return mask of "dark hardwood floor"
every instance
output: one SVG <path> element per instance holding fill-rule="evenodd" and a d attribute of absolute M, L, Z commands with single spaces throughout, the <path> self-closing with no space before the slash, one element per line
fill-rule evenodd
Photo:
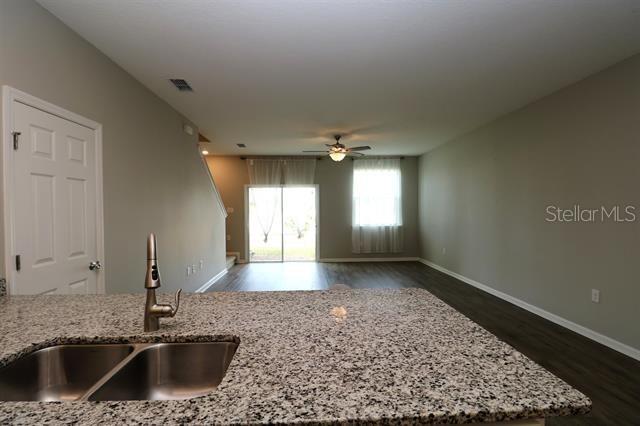
<path fill-rule="evenodd" d="M 285 263 L 236 265 L 217 283 L 213 291 L 254 291 L 307 290 L 326 289 L 334 283 L 345 284 L 352 288 L 394 288 L 417 287 L 424 288 L 530 358 L 587 395 L 593 402 L 593 411 L 587 416 L 549 419 L 547 425 L 640 425 L 640 362 L 628 357 L 447 275 L 417 262 L 394 262 L 390 263 Z"/>

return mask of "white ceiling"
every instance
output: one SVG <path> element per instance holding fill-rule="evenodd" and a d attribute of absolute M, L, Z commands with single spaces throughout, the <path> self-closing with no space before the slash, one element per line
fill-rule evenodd
<path fill-rule="evenodd" d="M 348 144 L 370 144 L 374 154 L 418 154 L 640 51 L 640 0 L 603 0 L 364 1 L 342 0 L 308 1 L 292 0 L 248 1 L 162 0 L 39 0 L 40 3 L 162 98 L 200 126 L 203 134 L 213 141 L 208 151 L 219 154 L 298 154 L 304 149 L 321 149 L 323 140 L 311 136 L 363 128 Z M 186 78 L 196 92 L 180 93 L 166 80 L 170 78 Z M 236 148 L 235 143 L 247 143 L 247 149 Z"/>

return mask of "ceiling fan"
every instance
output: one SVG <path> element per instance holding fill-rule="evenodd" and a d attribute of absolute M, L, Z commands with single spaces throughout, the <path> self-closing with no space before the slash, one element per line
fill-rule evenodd
<path fill-rule="evenodd" d="M 339 134 L 335 134 L 333 138 L 337 141 L 333 144 L 324 144 L 330 149 L 323 151 L 302 151 L 308 153 L 328 153 L 328 154 L 332 160 L 338 162 L 343 160 L 347 155 L 363 156 L 366 155 L 358 151 L 362 151 L 368 150 L 372 149 L 368 146 L 361 146 L 349 148 L 339 142 L 343 135 Z"/>

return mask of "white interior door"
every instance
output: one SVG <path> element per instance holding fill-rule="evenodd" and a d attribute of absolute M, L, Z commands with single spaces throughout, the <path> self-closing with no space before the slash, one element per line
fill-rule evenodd
<path fill-rule="evenodd" d="M 90 263 L 97 260 L 96 150 L 97 143 L 95 130 L 83 126 L 16 101 L 12 103 L 14 131 L 20 132 L 18 149 L 14 151 L 12 216 L 13 220 L 13 255 L 19 257 L 19 266 L 17 259 L 13 276 L 12 292 L 16 294 L 84 294 L 97 292 L 97 276 L 99 269 L 89 270 Z"/>

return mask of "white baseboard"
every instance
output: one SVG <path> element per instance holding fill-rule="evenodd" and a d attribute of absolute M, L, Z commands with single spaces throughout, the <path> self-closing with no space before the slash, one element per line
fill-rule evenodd
<path fill-rule="evenodd" d="M 220 272 L 196 290 L 195 289 L 195 293 L 203 293 L 219 280 L 221 278 L 228 273 L 228 269 L 225 268 Z"/>
<path fill-rule="evenodd" d="M 608 337 L 595 331 L 540 308 L 481 283 L 449 270 L 439 265 L 425 259 L 419 259 L 420 262 L 437 270 L 504 300 L 557 324 L 617 351 L 637 360 L 640 360 L 640 350 Z"/>
<path fill-rule="evenodd" d="M 361 257 L 363 258 L 322 258 L 318 259 L 318 262 L 330 263 L 343 262 L 391 262 L 420 261 L 420 258 L 416 257 L 379 257 L 367 258 Z"/>

